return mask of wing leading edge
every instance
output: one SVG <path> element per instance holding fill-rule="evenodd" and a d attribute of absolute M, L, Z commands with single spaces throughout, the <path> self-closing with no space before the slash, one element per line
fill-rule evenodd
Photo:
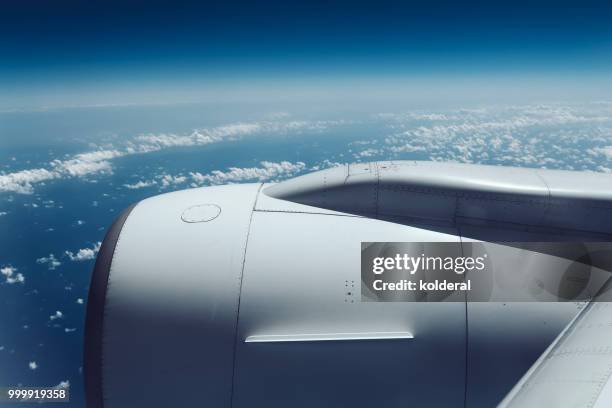
<path fill-rule="evenodd" d="M 598 294 L 584 308 L 550 346 L 498 406 L 498 408 L 553 407 L 561 408 L 570 407 L 601 408 L 612 406 L 612 291 L 612 279 L 611 277 Z"/>

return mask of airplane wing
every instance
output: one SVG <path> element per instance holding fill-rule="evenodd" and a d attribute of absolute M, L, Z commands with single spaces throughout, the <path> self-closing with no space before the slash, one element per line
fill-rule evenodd
<path fill-rule="evenodd" d="M 498 408 L 565 407 L 603 408 L 612 406 L 612 303 L 612 292 L 605 290 L 612 285 L 611 278 L 594 299 L 586 305 L 583 309 L 535 363 L 498 406 Z"/>

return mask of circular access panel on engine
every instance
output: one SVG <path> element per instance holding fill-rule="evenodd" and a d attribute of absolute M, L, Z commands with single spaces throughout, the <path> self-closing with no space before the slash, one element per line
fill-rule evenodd
<path fill-rule="evenodd" d="M 198 205 L 195 205 L 188 208 L 182 213 L 181 218 L 184 222 L 190 223 L 194 223 L 207 222 L 211 221 L 218 217 L 221 212 L 221 207 L 215 204 L 202 204 Z"/>

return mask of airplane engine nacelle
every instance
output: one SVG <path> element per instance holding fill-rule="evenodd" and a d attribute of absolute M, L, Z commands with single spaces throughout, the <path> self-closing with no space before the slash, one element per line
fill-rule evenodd
<path fill-rule="evenodd" d="M 360 302 L 360 241 L 457 241 L 456 236 L 325 211 L 307 213 L 308 207 L 281 208 L 285 203 L 262 194 L 259 184 L 194 189 L 166 194 L 144 200 L 127 210 L 112 226 L 98 255 L 88 304 L 85 359 L 86 392 L 89 407 L 141 407 L 166 406 L 247 407 L 265 402 L 265 406 L 343 406 L 355 402 L 376 406 L 377 402 L 404 401 L 427 397 L 445 405 L 463 398 L 465 367 L 465 305 L 461 303 L 434 304 L 398 303 L 365 304 Z M 445 393 L 436 391 L 443 383 Z"/>

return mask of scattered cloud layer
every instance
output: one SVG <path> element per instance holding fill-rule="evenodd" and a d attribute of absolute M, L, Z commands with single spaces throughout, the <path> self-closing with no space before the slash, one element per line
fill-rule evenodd
<path fill-rule="evenodd" d="M 100 149 L 90 152 L 81 153 L 63 160 L 58 159 L 51 161 L 47 167 L 23 170 L 9 173 L 0 173 L 0 192 L 11 192 L 23 194 L 33 194 L 35 186 L 58 179 L 80 178 L 93 175 L 106 174 L 111 174 L 113 170 L 111 160 L 124 156 L 154 152 L 169 148 L 197 146 L 201 146 L 224 141 L 235 141 L 249 135 L 266 133 L 283 134 L 288 132 L 319 131 L 338 123 L 325 121 L 310 122 L 306 121 L 286 121 L 278 120 L 249 123 L 238 123 L 206 129 L 198 129 L 186 135 L 168 134 L 149 134 L 139 135 L 127 142 L 122 148 Z M 137 183 L 133 185 L 126 185 L 127 188 L 141 188 L 146 187 Z"/>
<path fill-rule="evenodd" d="M 157 186 L 161 189 L 183 185 L 187 183 L 192 187 L 210 185 L 214 185 L 238 183 L 253 181 L 266 181 L 275 180 L 292 177 L 306 170 L 308 166 L 303 162 L 295 162 L 283 161 L 279 162 L 261 161 L 259 167 L 230 167 L 226 171 L 220 170 L 215 170 L 209 173 L 191 172 L 186 175 L 181 174 L 177 175 L 163 174 L 158 175 L 151 179 L 147 180 L 141 180 L 132 184 L 125 184 L 124 187 L 131 189 L 137 189 Z"/>
<path fill-rule="evenodd" d="M 386 132 L 374 135 L 368 140 L 352 142 L 349 147 L 353 160 L 410 159 L 496 164 L 581 170 L 610 171 L 612 156 L 612 103 L 596 103 L 581 105 L 562 105 L 558 104 L 490 107 L 478 109 L 460 109 L 440 111 L 420 111 L 375 114 L 369 120 L 382 125 Z M 44 167 L 0 174 L 0 192 L 33 193 L 36 186 L 58 179 L 76 178 L 113 173 L 112 161 L 120 157 L 180 147 L 201 146 L 224 141 L 235 141 L 251 135 L 328 130 L 332 127 L 351 122 L 346 121 L 293 121 L 284 112 L 270 116 L 268 121 L 241 122 L 210 128 L 198 129 L 186 134 L 163 133 L 138 135 L 119 146 L 107 146 L 60 160 L 54 160 Z M 157 185 L 164 187 L 183 183 L 188 180 L 180 179 L 144 180 L 123 186 L 129 189 L 140 189 Z"/>
<path fill-rule="evenodd" d="M 445 161 L 573 170 L 610 171 L 612 156 L 612 104 L 604 103 L 581 105 L 539 105 L 491 107 L 479 109 L 462 109 L 439 112 L 419 112 L 376 114 L 373 119 L 386 127 L 388 133 L 382 137 L 352 142 L 349 147 L 354 160 L 395 160 L 399 159 Z"/>

